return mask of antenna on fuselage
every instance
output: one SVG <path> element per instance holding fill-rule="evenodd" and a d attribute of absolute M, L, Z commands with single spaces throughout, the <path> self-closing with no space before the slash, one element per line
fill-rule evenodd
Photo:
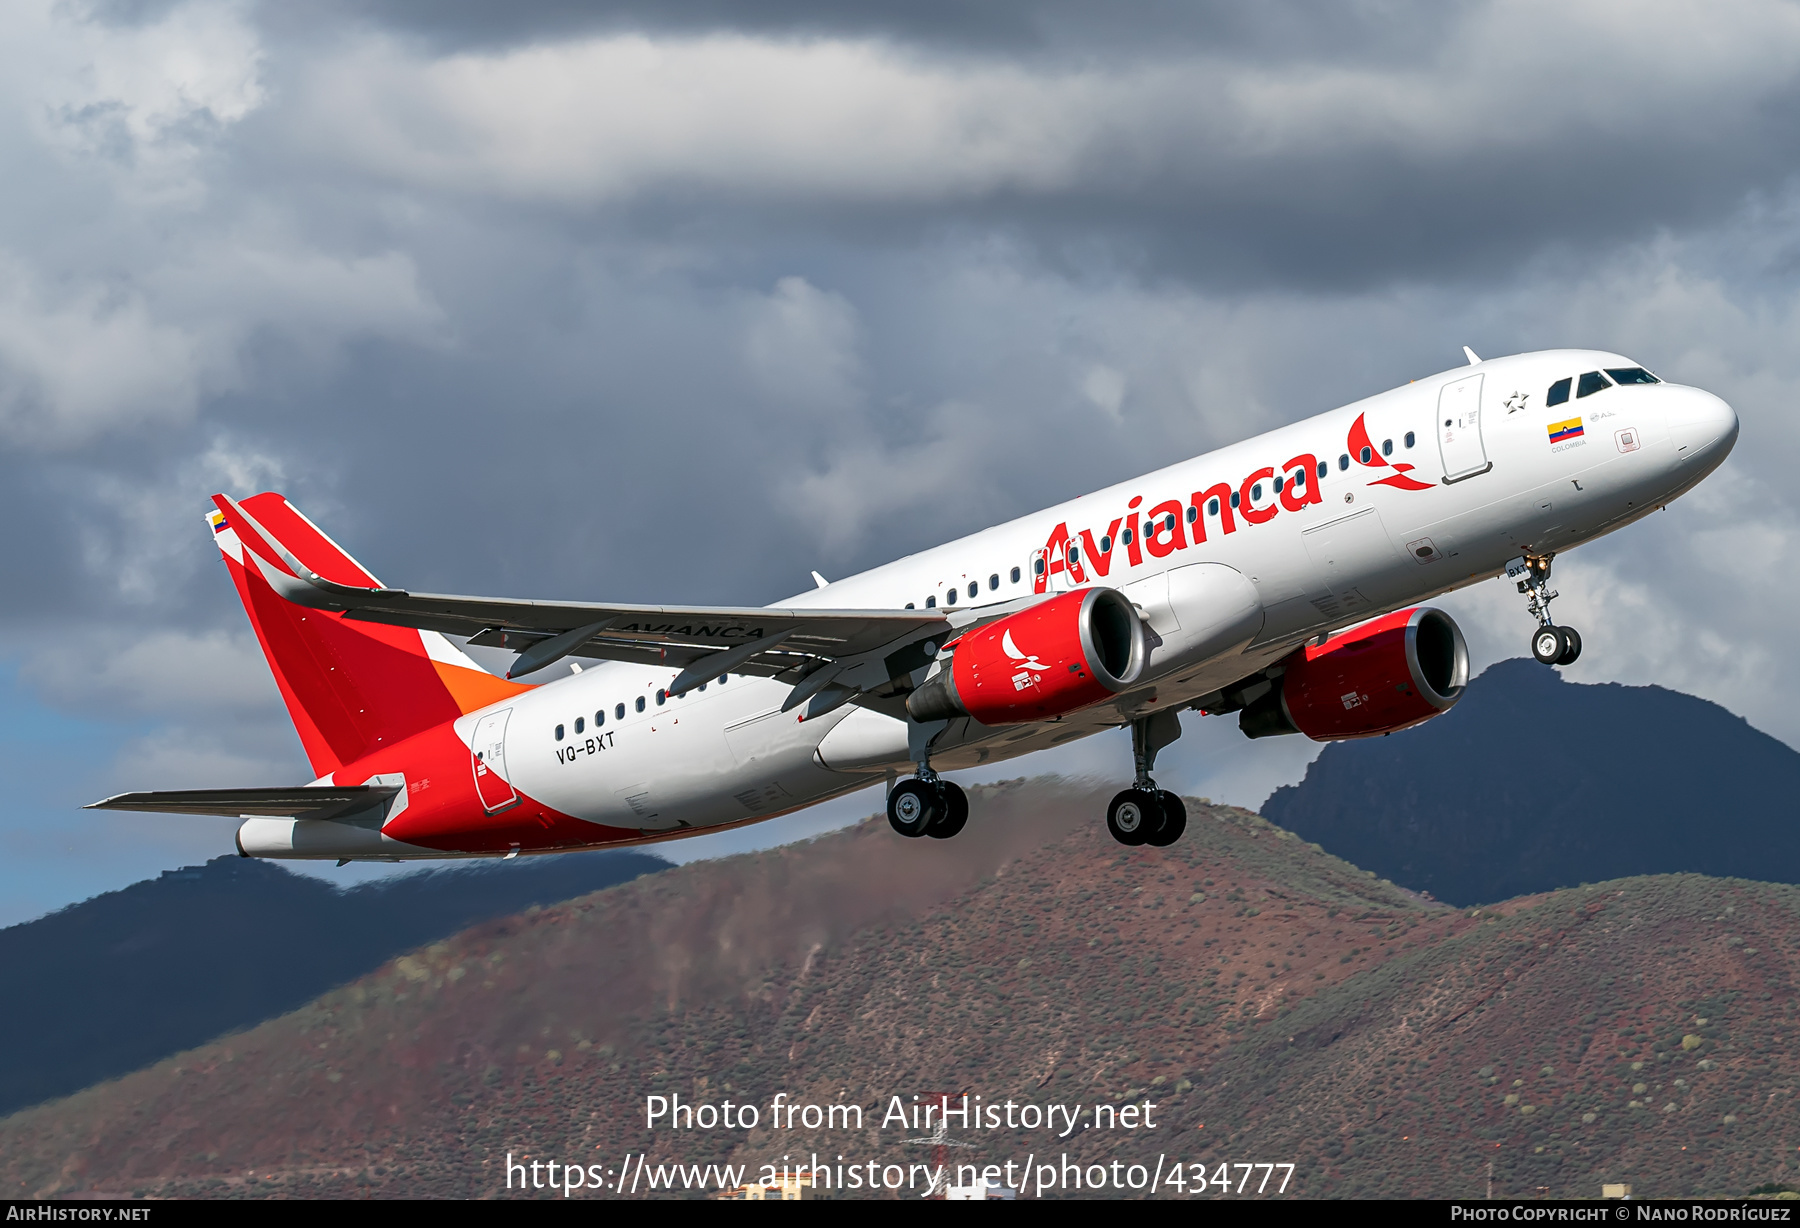
<path fill-rule="evenodd" d="M 1462 348 L 1469 365 L 1476 365 L 1483 361 L 1469 346 L 1465 345 Z"/>

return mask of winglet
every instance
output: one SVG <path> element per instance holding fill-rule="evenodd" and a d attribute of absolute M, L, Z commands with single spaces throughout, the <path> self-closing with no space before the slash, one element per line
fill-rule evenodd
<path fill-rule="evenodd" d="M 822 589 L 828 586 L 830 582 L 825 578 L 816 570 L 812 570 L 811 575 L 818 588 Z"/>
<path fill-rule="evenodd" d="M 1462 348 L 1469 365 L 1478 365 L 1482 360 L 1469 346 L 1465 345 Z"/>

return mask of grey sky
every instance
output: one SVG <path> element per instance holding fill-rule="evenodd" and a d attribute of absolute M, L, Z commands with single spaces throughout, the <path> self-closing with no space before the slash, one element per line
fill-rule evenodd
<path fill-rule="evenodd" d="M 127 787 L 288 782 L 306 771 L 200 518 L 211 490 L 282 489 L 386 580 L 420 587 L 590 598 L 765 602 L 844 573 L 1457 363 L 1465 342 L 1486 355 L 1551 345 L 1605 345 L 1730 398 L 1745 419 L 1739 454 L 1698 495 L 1558 565 L 1564 606 L 1588 643 L 1574 678 L 1666 683 L 1719 700 L 1790 743 L 1800 739 L 1784 613 L 1793 606 L 1796 330 L 1795 121 L 1800 11 L 1756 0 L 1681 8 L 1558 3 L 1283 5 L 763 5 L 751 25 L 730 5 L 79 3 L 21 0 L 0 22 L 0 512 L 8 525 L 0 727 L 27 730 L 47 765 L 0 823 L 0 921 L 226 845 L 218 825 L 70 816 L 69 805 Z M 1186 785 L 1250 803 L 1305 763 L 1307 747 L 1247 747 L 1195 729 L 1173 757 Z M 1484 660 L 1519 654 L 1529 626 L 1515 595 L 1493 584 L 1451 602 Z M 1080 771 L 1126 770 L 1102 739 L 1064 761 Z"/>

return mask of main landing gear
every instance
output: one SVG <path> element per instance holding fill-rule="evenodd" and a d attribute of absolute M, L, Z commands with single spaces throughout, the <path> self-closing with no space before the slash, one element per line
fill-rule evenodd
<path fill-rule="evenodd" d="M 1151 776 L 1159 750 L 1180 738 L 1181 729 L 1177 712 L 1171 709 L 1131 721 L 1136 778 L 1133 787 L 1115 795 L 1107 809 L 1106 826 L 1117 842 L 1129 846 L 1167 847 L 1184 835 L 1187 819 L 1185 805 L 1177 794 L 1158 788 Z M 961 832 L 970 814 L 967 796 L 959 786 L 938 776 L 923 756 L 917 764 L 918 775 L 895 784 L 888 793 L 887 812 L 890 825 L 902 836 L 947 839 Z"/>
<path fill-rule="evenodd" d="M 939 777 L 922 763 L 919 776 L 900 783 L 889 792 L 887 810 L 890 825 L 902 836 L 947 839 L 959 833 L 966 823 L 969 812 L 968 800 L 964 791 L 956 784 Z"/>
<path fill-rule="evenodd" d="M 1581 655 L 1582 643 L 1580 634 L 1572 628 L 1554 625 L 1549 610 L 1550 602 L 1559 595 L 1548 587 L 1553 555 L 1525 556 L 1521 563 L 1509 567 L 1509 574 L 1520 576 L 1517 587 L 1519 592 L 1528 596 L 1528 610 L 1541 624 L 1531 639 L 1533 656 L 1542 664 L 1566 666 L 1574 663 Z"/>
<path fill-rule="evenodd" d="M 1158 750 L 1180 737 L 1179 717 L 1171 710 L 1133 721 L 1131 726 L 1136 777 L 1134 786 L 1116 795 L 1107 808 L 1107 829 L 1119 843 L 1129 846 L 1146 845 L 1164 847 L 1174 844 L 1186 830 L 1186 808 L 1178 795 L 1157 788 L 1151 776 Z"/>

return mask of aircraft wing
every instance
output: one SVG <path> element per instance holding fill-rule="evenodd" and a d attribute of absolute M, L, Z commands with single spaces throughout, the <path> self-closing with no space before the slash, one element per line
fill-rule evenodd
<path fill-rule="evenodd" d="M 286 600 L 352 618 L 466 637 L 471 643 L 519 652 L 508 677 L 530 673 L 568 656 L 674 666 L 681 671 L 668 689 L 675 695 L 727 671 L 781 678 L 796 684 L 788 706 L 809 703 L 806 715 L 813 718 L 864 693 L 884 691 L 931 660 L 929 651 L 967 626 L 997 617 L 1034 600 L 976 609 L 899 610 L 668 606 L 543 601 L 419 593 L 396 588 L 355 586 L 328 580 L 312 571 L 232 499 L 216 497 L 262 576 Z"/>
<path fill-rule="evenodd" d="M 397 786 L 364 785 L 347 787 L 292 787 L 134 792 L 111 797 L 83 808 L 175 814 L 213 815 L 236 818 L 253 816 L 327 819 L 369 807 L 400 792 Z"/>

